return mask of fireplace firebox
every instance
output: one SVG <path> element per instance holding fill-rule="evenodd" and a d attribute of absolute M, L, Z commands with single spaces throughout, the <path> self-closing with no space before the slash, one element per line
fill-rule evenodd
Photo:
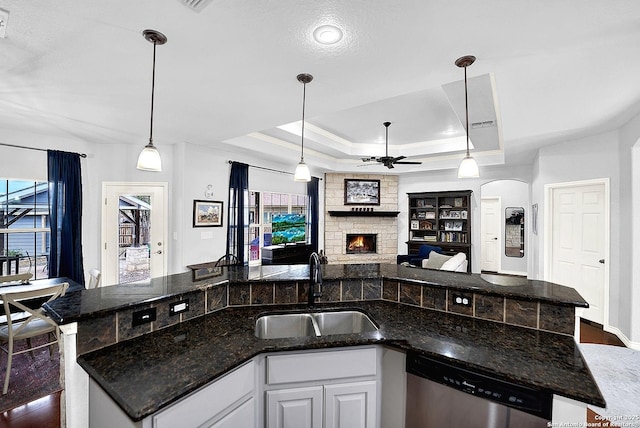
<path fill-rule="evenodd" d="M 367 254 L 376 253 L 377 251 L 376 243 L 377 239 L 377 234 L 346 234 L 346 254 Z"/>

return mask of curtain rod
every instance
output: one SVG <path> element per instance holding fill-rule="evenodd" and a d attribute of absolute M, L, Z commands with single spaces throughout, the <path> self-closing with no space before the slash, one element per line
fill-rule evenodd
<path fill-rule="evenodd" d="M 40 151 L 48 151 L 48 149 L 37 148 L 24 146 L 11 144 L 5 143 L 0 142 L 0 146 L 5 146 L 24 149 Z M 74 153 L 79 155 L 81 157 L 86 159 L 87 155 L 83 153 L 70 152 L 70 153 Z"/>
<path fill-rule="evenodd" d="M 258 169 L 279 173 L 290 175 L 294 175 L 294 173 L 286 171 L 278 170 L 265 167 L 258 166 L 247 164 L 250 167 Z M 236 161 L 230 160 L 229 159 L 228 163 L 231 164 L 235 162 Z M 319 177 L 315 177 L 322 181 L 323 179 Z M 244 162 L 239 162 L 242 163 Z"/>

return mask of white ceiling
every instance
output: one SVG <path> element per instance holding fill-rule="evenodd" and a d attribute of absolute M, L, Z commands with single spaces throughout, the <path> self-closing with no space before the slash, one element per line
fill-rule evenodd
<path fill-rule="evenodd" d="M 33 143 L 36 136 L 109 144 L 122 143 L 144 146 L 148 138 L 153 46 L 140 35 L 145 28 L 157 29 L 168 37 L 168 44 L 157 47 L 154 141 L 159 147 L 182 142 L 220 147 L 224 144 L 260 152 L 257 156 L 294 167 L 300 157 L 300 121 L 302 110 L 302 84 L 295 79 L 298 73 L 311 73 L 315 79 L 307 85 L 305 159 L 315 175 L 325 170 L 369 172 L 388 171 L 383 167 L 363 163 L 360 158 L 385 155 L 383 122 L 389 121 L 389 154 L 424 162 L 420 165 L 398 165 L 392 172 L 396 173 L 456 167 L 464 153 L 464 71 L 453 64 L 459 56 L 470 54 L 478 58 L 468 69 L 470 123 L 494 121 L 495 126 L 471 128 L 472 153 L 482 165 L 530 163 L 539 146 L 616 128 L 640 111 L 640 3 L 636 0 L 486 0 L 482 1 L 402 0 L 212 0 L 198 13 L 177 0 L 0 0 L 0 8 L 10 11 L 5 38 L 0 40 L 0 143 L 46 145 L 46 139 Z M 312 31 L 321 24 L 337 24 L 345 35 L 340 43 L 330 46 L 315 43 Z"/>

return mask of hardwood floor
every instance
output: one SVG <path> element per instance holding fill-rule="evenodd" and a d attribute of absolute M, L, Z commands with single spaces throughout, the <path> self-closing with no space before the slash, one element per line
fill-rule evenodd
<path fill-rule="evenodd" d="M 0 414 L 0 426 L 7 428 L 60 428 L 60 391 L 51 395 L 11 410 Z M 603 330 L 601 326 L 582 319 L 581 326 L 580 343 L 595 343 L 612 345 L 617 346 L 624 346 L 623 342 L 616 336 Z M 587 410 L 587 422 L 594 423 L 603 421 L 600 419 L 596 419 L 596 415 L 593 411 Z M 614 425 L 609 425 L 614 428 Z"/>
<path fill-rule="evenodd" d="M 60 397 L 61 391 L 55 393 L 5 412 L 0 414 L 0 426 L 7 428 L 60 428 Z"/>
<path fill-rule="evenodd" d="M 601 325 L 586 320 L 582 320 L 580 326 L 580 343 L 590 343 L 612 345 L 625 347 L 624 343 L 614 334 L 604 331 Z"/>

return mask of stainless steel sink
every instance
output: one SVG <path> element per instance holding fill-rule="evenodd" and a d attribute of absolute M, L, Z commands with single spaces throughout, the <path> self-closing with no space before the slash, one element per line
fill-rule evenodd
<path fill-rule="evenodd" d="M 255 336 L 262 339 L 268 339 L 315 336 L 358 333 L 363 333 L 377 331 L 378 329 L 374 322 L 364 313 L 352 310 L 345 311 L 335 311 L 289 314 L 272 314 L 264 315 L 258 318 L 255 325 Z"/>
<path fill-rule="evenodd" d="M 269 339 L 293 337 L 318 336 L 317 326 L 309 314 L 273 314 L 261 316 L 257 320 L 255 326 L 255 336 L 264 339 Z"/>
<path fill-rule="evenodd" d="M 358 333 L 363 333 L 377 331 L 378 329 L 369 317 L 364 313 L 356 311 L 336 311 L 334 312 L 323 312 L 311 314 L 317 324 L 320 331 L 321 335 L 345 334 Z"/>

